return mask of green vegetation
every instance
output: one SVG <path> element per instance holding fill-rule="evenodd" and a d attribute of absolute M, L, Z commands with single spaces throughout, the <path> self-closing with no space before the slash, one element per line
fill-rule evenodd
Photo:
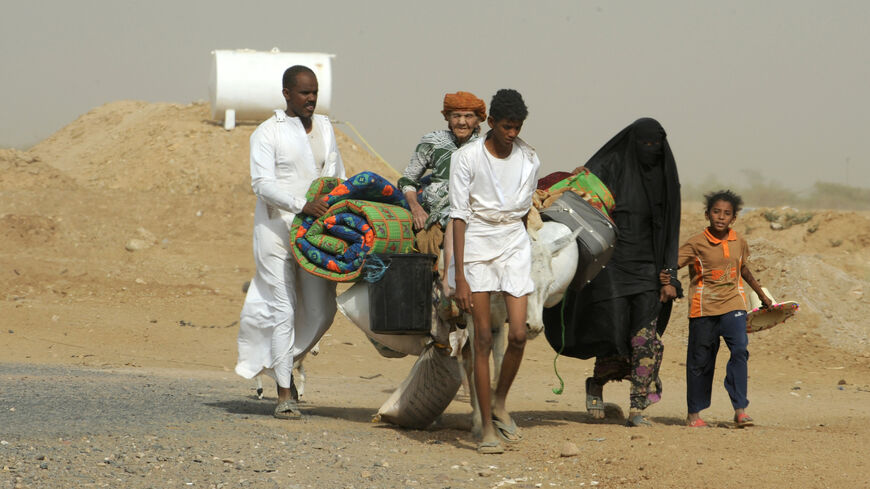
<path fill-rule="evenodd" d="M 802 213 L 799 212 L 795 213 L 787 212 L 784 217 L 783 227 L 786 228 L 797 225 L 805 223 L 809 221 L 814 217 L 814 213 L 810 212 L 806 212 Z"/>
<path fill-rule="evenodd" d="M 785 210 L 784 214 L 780 214 L 777 210 L 771 209 L 766 209 L 761 212 L 766 221 L 773 223 L 778 223 L 781 227 L 778 229 L 787 229 L 795 225 L 803 224 L 811 220 L 814 216 L 814 212 L 794 212 Z M 807 229 L 810 233 L 815 232 L 818 228 L 818 223 L 814 223 L 811 230 Z"/>
<path fill-rule="evenodd" d="M 766 221 L 771 222 L 778 222 L 780 218 L 780 217 L 779 213 L 772 209 L 767 209 L 762 212 L 762 216 L 764 217 Z"/>

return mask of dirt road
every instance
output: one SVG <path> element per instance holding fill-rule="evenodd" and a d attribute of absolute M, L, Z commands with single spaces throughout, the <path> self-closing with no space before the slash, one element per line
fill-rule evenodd
<path fill-rule="evenodd" d="M 750 429 L 731 429 L 724 388 L 717 391 L 707 420 L 721 422 L 721 427 L 700 430 L 682 427 L 684 385 L 680 380 L 678 361 L 666 360 L 666 397 L 649 411 L 656 425 L 650 429 L 628 429 L 617 416 L 596 423 L 583 412 L 581 381 L 591 363 L 561 359 L 561 374 L 569 381 L 565 395 L 552 395 L 551 351 L 539 339 L 532 343 L 510 402 L 525 439 L 501 456 L 479 456 L 468 431 L 468 404 L 458 398 L 439 422 L 427 431 L 408 431 L 370 422 L 372 415 L 404 375 L 411 361 L 378 359 L 375 352 L 350 325 L 342 324 L 326 340 L 321 355 L 310 360 L 303 420 L 285 421 L 270 417 L 275 397 L 257 401 L 253 384 L 223 371 L 145 368 L 98 368 L 60 365 L 0 364 L 0 461 L 0 487 L 331 487 L 353 488 L 455 487 L 691 487 L 701 485 L 720 487 L 867 487 L 868 413 L 870 386 L 838 382 L 857 373 L 851 369 L 795 369 L 787 373 L 752 371 L 750 411 L 760 424 Z M 626 406 L 627 385 L 608 387 L 607 398 Z M 568 441 L 577 447 L 576 456 L 561 457 Z M 351 367 L 347 358 L 365 357 L 366 361 Z"/>

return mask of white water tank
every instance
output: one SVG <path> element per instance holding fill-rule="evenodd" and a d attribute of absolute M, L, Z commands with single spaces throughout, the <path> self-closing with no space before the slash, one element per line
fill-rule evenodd
<path fill-rule="evenodd" d="M 270 52 L 249 50 L 212 50 L 211 76 L 209 82 L 209 93 L 213 120 L 223 120 L 225 129 L 232 129 L 237 121 L 262 121 L 270 117 L 275 109 L 282 109 L 287 106 L 282 94 L 282 75 L 287 68 L 294 65 L 305 65 L 314 71 L 318 80 L 319 90 L 316 112 L 327 116 L 330 109 L 332 85 L 331 60 L 335 55 L 320 53 L 300 53 L 282 52 L 274 47 Z"/>

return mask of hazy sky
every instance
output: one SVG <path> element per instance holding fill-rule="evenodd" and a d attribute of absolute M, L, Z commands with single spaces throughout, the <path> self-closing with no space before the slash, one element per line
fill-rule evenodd
<path fill-rule="evenodd" d="M 351 121 L 390 163 L 401 171 L 421 134 L 447 125 L 439 113 L 444 92 L 469 90 L 488 101 L 498 88 L 515 88 L 522 93 L 531 111 L 521 136 L 537 148 L 546 172 L 569 169 L 585 162 L 609 137 L 640 116 L 655 116 L 667 130 L 683 182 L 699 182 L 714 173 L 721 182 L 746 184 L 744 169 L 760 171 L 766 178 L 803 186 L 818 180 L 870 187 L 866 132 L 870 127 L 870 2 L 784 0 L 748 1 L 457 1 L 258 1 L 72 1 L 4 0 L 0 23 L 0 147 L 25 147 L 42 139 L 94 107 L 119 99 L 177 102 L 207 100 L 211 50 L 244 48 L 335 53 L 331 117 Z"/>

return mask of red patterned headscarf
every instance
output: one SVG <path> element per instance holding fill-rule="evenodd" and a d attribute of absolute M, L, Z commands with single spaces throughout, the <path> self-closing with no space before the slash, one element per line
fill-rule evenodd
<path fill-rule="evenodd" d="M 447 121 L 450 111 L 463 110 L 473 111 L 481 121 L 486 120 L 486 109 L 485 102 L 469 92 L 459 91 L 455 93 L 449 93 L 445 95 L 444 100 L 442 113 Z"/>

